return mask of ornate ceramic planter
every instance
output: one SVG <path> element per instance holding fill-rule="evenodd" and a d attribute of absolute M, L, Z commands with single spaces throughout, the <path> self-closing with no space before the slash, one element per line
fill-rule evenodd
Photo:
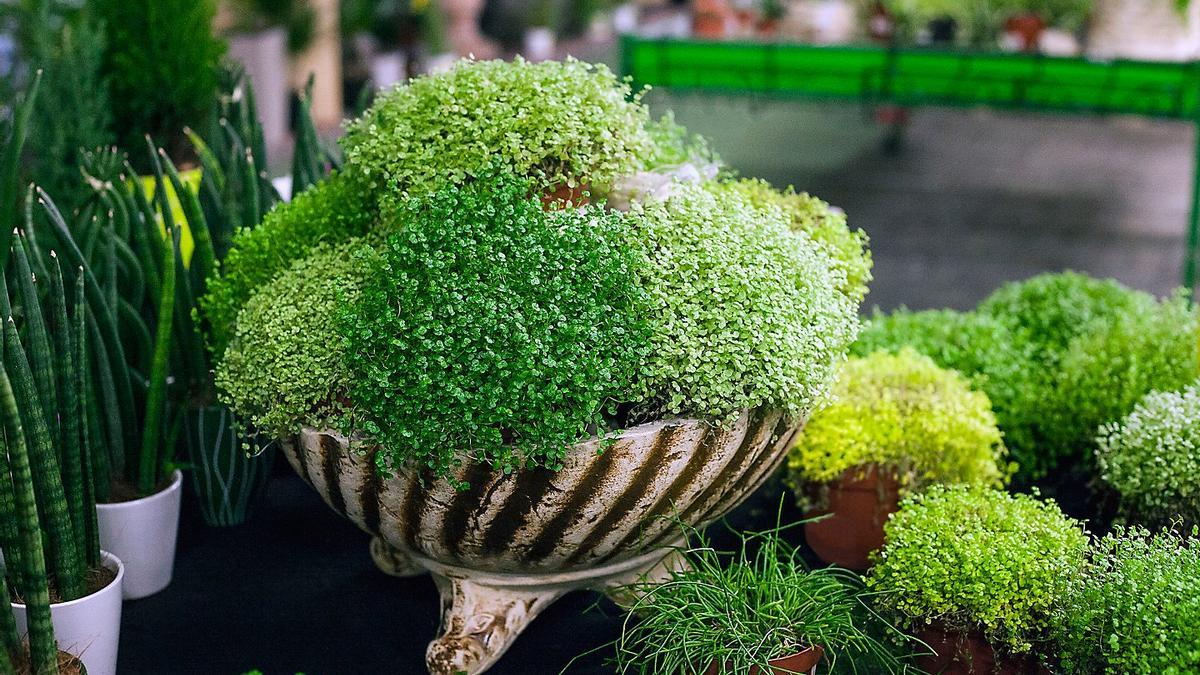
<path fill-rule="evenodd" d="M 374 471 L 374 450 L 352 449 L 344 436 L 307 429 L 284 448 L 286 457 L 300 475 L 313 485 L 330 506 L 374 536 L 371 546 L 374 561 L 386 572 L 400 576 L 432 572 L 442 597 L 441 633 L 429 646 L 426 658 L 430 673 L 481 673 L 493 664 L 532 618 L 561 595 L 577 589 L 608 590 L 646 576 L 659 577 L 680 564 L 670 552 L 680 536 L 673 518 L 697 526 L 721 517 L 750 494 L 778 467 L 798 428 L 777 412 L 750 411 L 728 428 L 716 428 L 697 420 L 660 421 L 630 428 L 600 455 L 595 440 L 579 444 L 566 456 L 562 471 L 534 470 L 501 476 L 485 464 L 466 462 L 456 474 L 472 487 L 458 493 L 446 481 L 407 472 L 382 480 Z"/>

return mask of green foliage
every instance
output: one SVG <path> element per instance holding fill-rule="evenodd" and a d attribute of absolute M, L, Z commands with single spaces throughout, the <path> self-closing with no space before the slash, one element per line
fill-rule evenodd
<path fill-rule="evenodd" d="M 931 483 L 1001 485 L 1005 474 L 999 467 L 1005 451 L 986 394 L 971 390 L 966 379 L 956 372 L 939 368 L 932 360 L 906 348 L 896 355 L 880 352 L 845 363 L 833 391 L 830 404 L 813 414 L 788 459 L 794 483 L 836 481 L 845 471 L 876 464 L 895 474 L 905 489 L 916 489 Z"/>
<path fill-rule="evenodd" d="M 256 429 L 275 438 L 290 437 L 305 425 L 323 428 L 337 423 L 344 411 L 343 402 L 348 389 L 348 377 L 343 359 L 342 338 L 333 319 L 340 307 L 355 301 L 365 272 L 362 261 L 351 254 L 363 246 L 354 240 L 336 245 L 324 244 L 257 289 L 241 309 L 232 342 L 216 369 L 215 380 L 224 401 Z"/>
<path fill-rule="evenodd" d="M 882 593 L 880 600 L 906 625 L 916 629 L 935 622 L 955 633 L 981 630 L 996 648 L 1019 653 L 1030 652 L 1051 627 L 1051 613 L 1071 582 L 1084 568 L 1087 537 L 1078 522 L 1064 516 L 1056 505 L 1027 495 L 1014 495 L 981 487 L 933 487 L 924 493 L 909 495 L 885 527 L 887 544 L 876 555 L 867 586 Z"/>
<path fill-rule="evenodd" d="M 292 263 L 303 258 L 321 244 L 335 245 L 366 233 L 374 219 L 357 184 L 347 174 L 334 174 L 288 202 L 277 206 L 256 228 L 240 230 L 220 268 L 220 276 L 208 279 L 207 293 L 198 304 L 210 327 L 210 343 L 214 354 L 220 358 L 234 333 L 238 314 L 244 304 L 258 288 L 289 268 Z"/>
<path fill-rule="evenodd" d="M 353 399 L 365 433 L 381 443 L 380 468 L 385 471 L 411 460 L 445 476 L 466 453 L 506 471 L 538 464 L 556 468 L 568 447 L 603 424 L 602 414 L 629 392 L 648 341 L 638 312 L 644 302 L 636 280 L 642 268 L 624 215 L 592 206 L 545 212 L 526 180 L 501 175 L 402 202 L 388 217 L 398 229 L 381 248 L 357 302 L 348 305 L 340 317 Z"/>
<path fill-rule="evenodd" d="M 757 207 L 764 208 L 771 206 L 779 208 L 790 221 L 793 230 L 805 232 L 826 250 L 846 278 L 841 290 L 856 303 L 861 303 L 867 292 L 867 287 L 872 278 L 871 270 L 873 262 L 868 246 L 868 238 L 865 231 L 849 229 L 845 213 L 806 193 L 796 193 L 790 185 L 785 191 L 778 191 L 762 179 L 740 179 L 734 181 L 711 184 L 718 189 L 730 189 L 740 194 Z"/>
<path fill-rule="evenodd" d="M 637 234 L 650 264 L 640 270 L 642 286 L 647 290 L 649 306 L 646 315 L 652 331 L 652 351 L 641 367 L 641 401 L 646 408 L 663 415 L 690 415 L 711 420 L 731 419 L 744 409 L 763 406 L 782 409 L 794 417 L 808 413 L 824 395 L 859 326 L 856 303 L 838 290 L 845 285 L 845 275 L 824 249 L 804 232 L 791 232 L 789 220 L 779 210 L 761 210 L 733 191 L 711 191 L 697 184 L 678 184 L 666 200 L 635 204 L 631 213 L 638 221 Z"/>
<path fill-rule="evenodd" d="M 941 367 L 956 370 L 966 376 L 973 387 L 987 394 L 1010 454 L 1023 476 L 1044 468 L 1041 456 L 1030 433 L 1031 422 L 1024 417 L 1038 412 L 1021 405 L 1036 370 L 1027 346 L 1014 340 L 1008 327 L 993 317 L 979 312 L 959 312 L 951 310 L 931 310 L 916 312 L 900 309 L 888 315 L 877 312 L 865 325 L 851 351 L 854 356 L 864 356 L 880 350 L 894 352 L 909 347 L 930 358 Z"/>
<path fill-rule="evenodd" d="M 704 164 L 720 164 L 720 158 L 710 146 L 708 140 L 698 134 L 690 133 L 686 128 L 675 121 L 673 111 L 669 110 L 660 118 L 647 124 L 647 132 L 650 137 L 653 149 L 652 153 L 645 162 L 645 167 L 652 170 L 668 167 L 677 167 L 685 163 Z"/>
<path fill-rule="evenodd" d="M 1035 479 L 1068 461 L 1091 462 L 1097 427 L 1125 416 L 1148 391 L 1178 389 L 1199 376 L 1196 315 L 1179 296 L 1158 304 L 1149 294 L 1131 290 L 1112 280 L 1097 280 L 1075 272 L 1043 275 L 1004 286 L 980 305 L 979 311 L 998 320 L 1012 331 L 1012 351 L 1029 359 L 1027 368 L 1017 370 L 1018 381 L 1009 389 L 1015 398 L 1004 402 L 1007 442 L 1022 469 L 1022 477 Z"/>
<path fill-rule="evenodd" d="M 1168 531 L 1153 535 L 1143 529 L 1119 530 L 1096 543 L 1086 575 L 1071 577 L 1069 589 L 1055 615 L 1053 652 L 1060 657 L 1061 671 L 1070 675 L 1096 673 L 1156 673 L 1173 675 L 1200 672 L 1200 553 L 1200 540 Z"/>
<path fill-rule="evenodd" d="M 1200 386 L 1194 384 L 1178 392 L 1154 392 L 1144 397 L 1124 419 L 1101 427 L 1096 454 L 1097 464 L 1103 479 L 1119 493 L 1125 511 L 1133 520 L 1156 524 L 1166 524 L 1179 517 L 1185 525 L 1200 523 L 1200 421 Z"/>
<path fill-rule="evenodd" d="M 635 600 L 615 644 L 617 672 L 646 674 L 703 672 L 713 662 L 719 675 L 751 672 L 755 666 L 765 672 L 776 671 L 767 665 L 769 660 L 794 654 L 812 645 L 822 646 L 832 672 L 903 672 L 902 666 L 879 637 L 904 638 L 865 607 L 867 595 L 856 575 L 836 568 L 809 570 L 797 550 L 783 541 L 778 531 L 743 534 L 741 549 L 735 554 L 718 553 L 698 533 L 690 533 L 695 545 L 682 553 L 690 565 L 661 583 L 643 582 L 619 590 Z"/>
<path fill-rule="evenodd" d="M 637 96 L 606 67 L 577 61 L 529 63 L 519 58 L 514 61 L 461 62 L 448 72 L 421 77 L 381 95 L 361 118 L 349 125 L 344 142 L 348 166 L 371 182 L 376 197 L 427 194 L 449 184 L 460 185 L 489 171 L 498 160 L 500 168 L 532 179 L 534 190 L 584 184 L 601 187 L 618 176 L 638 170 L 653 148 L 645 130 L 649 115 Z"/>
<path fill-rule="evenodd" d="M 178 159 L 186 149 L 183 133 L 185 127 L 204 128 L 217 90 L 216 68 L 226 46 L 211 33 L 216 6 L 215 0 L 88 0 L 93 15 L 104 24 L 107 35 L 107 50 L 104 60 L 104 72 L 108 80 L 113 117 L 118 123 L 118 134 L 121 146 L 127 148 L 143 148 L 143 135 L 148 134 Z"/>

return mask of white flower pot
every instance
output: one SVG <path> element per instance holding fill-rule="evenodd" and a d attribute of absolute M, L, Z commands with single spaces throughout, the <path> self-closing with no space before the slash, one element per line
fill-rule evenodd
<path fill-rule="evenodd" d="M 264 139 L 269 147 L 276 147 L 285 142 L 289 132 L 290 97 L 289 78 L 289 57 L 287 49 L 287 31 L 283 28 L 272 28 L 260 32 L 231 35 L 228 40 L 230 57 L 244 65 L 246 72 L 253 84 L 255 94 L 256 112 L 262 124 Z"/>
<path fill-rule="evenodd" d="M 371 82 L 376 89 L 390 89 L 405 81 L 408 77 L 404 53 L 399 51 L 391 51 L 377 54 L 370 59 L 369 67 Z"/>
<path fill-rule="evenodd" d="M 1175 61 L 1191 60 L 1200 55 L 1200 3 L 1189 3 L 1186 11 L 1179 11 L 1174 0 L 1097 0 L 1087 38 L 1089 57 L 1101 59 L 1133 59 Z"/>
<path fill-rule="evenodd" d="M 51 616 L 56 639 L 60 650 L 79 657 L 85 665 L 88 675 L 116 675 L 119 637 L 121 624 L 122 602 L 122 587 L 125 576 L 125 568 L 121 560 L 106 551 L 101 551 L 102 565 L 116 574 L 114 580 L 99 591 L 75 600 L 51 605 Z M 18 603 L 11 603 L 19 634 L 25 639 L 27 632 L 26 605 Z"/>
<path fill-rule="evenodd" d="M 544 61 L 552 59 L 555 55 L 556 39 L 555 33 L 548 27 L 531 27 L 524 33 L 522 54 L 528 61 Z"/>
<path fill-rule="evenodd" d="M 172 578 L 181 502 L 182 473 L 176 469 L 169 487 L 153 495 L 132 501 L 97 505 L 100 545 L 115 555 L 125 564 L 125 578 L 122 595 L 126 599 L 139 599 L 155 594 L 168 586 Z"/>

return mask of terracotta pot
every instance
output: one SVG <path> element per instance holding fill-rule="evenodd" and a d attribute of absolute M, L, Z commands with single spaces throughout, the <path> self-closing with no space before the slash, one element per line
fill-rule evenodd
<path fill-rule="evenodd" d="M 441 634 L 427 649 L 426 664 L 432 674 L 481 673 L 493 664 L 530 621 L 561 595 L 577 589 L 612 590 L 643 579 L 664 579 L 683 564 L 672 547 L 680 543 L 678 522 L 699 527 L 716 520 L 745 499 L 779 467 L 799 426 L 776 410 L 745 411 L 736 422 L 724 428 L 688 418 L 659 421 L 626 429 L 600 454 L 596 439 L 580 443 L 567 451 L 561 470 L 533 469 L 503 475 L 485 463 L 465 459 L 452 476 L 471 487 L 458 492 L 449 481 L 406 468 L 382 479 L 374 468 L 377 451 L 330 432 L 307 429 L 284 445 L 284 455 L 302 478 L 311 483 L 330 506 L 375 536 L 370 550 L 378 567 L 398 577 L 431 572 L 442 596 Z"/>
<path fill-rule="evenodd" d="M 917 657 L 917 667 L 932 675 L 1018 675 L 1045 672 L 1030 655 L 1013 655 L 996 652 L 979 630 L 966 634 L 949 632 L 940 627 L 930 627 L 919 632 L 918 636 L 936 654 Z"/>
<path fill-rule="evenodd" d="M 1005 25 L 1005 33 L 1015 37 L 1018 45 L 1022 51 L 1033 52 L 1038 50 L 1041 36 L 1046 27 L 1045 21 L 1038 15 L 1031 12 L 1026 12 L 1009 18 Z"/>
<path fill-rule="evenodd" d="M 730 31 L 730 25 L 734 20 L 734 13 L 727 0 L 694 0 L 693 5 L 692 29 L 695 36 L 700 38 L 721 39 L 727 37 Z"/>
<path fill-rule="evenodd" d="M 752 666 L 749 670 L 749 675 L 816 675 L 817 667 L 823 656 L 823 648 L 819 646 L 812 646 L 800 652 L 784 657 L 769 660 L 770 672 L 765 674 L 759 666 Z M 716 675 L 720 671 L 715 660 L 706 671 L 705 675 Z"/>
<path fill-rule="evenodd" d="M 869 568 L 869 554 L 884 545 L 884 526 L 889 515 L 899 509 L 899 487 L 895 478 L 889 475 L 879 476 L 876 466 L 848 470 L 838 483 L 827 486 L 828 500 L 827 507 L 804 514 L 806 518 L 833 514 L 821 520 L 804 524 L 805 534 L 809 546 L 823 561 L 853 570 L 863 571 Z"/>
<path fill-rule="evenodd" d="M 589 202 L 590 184 L 582 183 L 573 187 L 563 184 L 552 190 L 548 190 L 541 195 L 541 200 L 544 208 L 548 210 L 552 208 L 567 208 L 587 205 Z"/>

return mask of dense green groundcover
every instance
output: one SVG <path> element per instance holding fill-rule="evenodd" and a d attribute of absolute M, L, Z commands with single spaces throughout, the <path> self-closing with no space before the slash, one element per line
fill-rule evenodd
<path fill-rule="evenodd" d="M 1060 607 L 1055 613 L 1053 653 L 1061 662 L 1061 671 L 1069 675 L 1097 673 L 1147 673 L 1178 675 L 1200 672 L 1200 540 L 1168 531 L 1153 535 L 1143 529 L 1137 528 L 1108 535 L 1095 545 L 1086 575 L 1072 576 Z"/>
<path fill-rule="evenodd" d="M 795 484 L 835 482 L 845 471 L 875 465 L 896 476 L 905 490 L 918 489 L 931 483 L 976 484 L 1000 487 L 1007 473 L 999 468 L 1005 452 L 986 394 L 969 389 L 968 382 L 956 371 L 940 369 L 933 361 L 907 347 L 895 355 L 881 352 L 849 361 L 842 369 L 828 406 L 814 413 L 789 455 L 790 478 Z"/>
<path fill-rule="evenodd" d="M 241 231 L 201 307 L 211 324 L 221 394 L 249 423 L 284 437 L 307 425 L 330 426 L 380 443 L 379 467 L 386 472 L 409 462 L 447 476 L 468 455 L 507 471 L 529 466 L 556 466 L 570 444 L 645 420 L 682 415 L 727 424 L 747 408 L 770 407 L 803 417 L 823 398 L 860 325 L 855 315 L 871 272 L 864 236 L 820 200 L 746 183 L 752 190 L 714 187 L 712 171 L 680 179 L 655 173 L 669 187 L 617 211 L 604 207 L 605 187 L 669 159 L 712 162 L 707 145 L 668 118 L 654 123 L 637 97 L 605 68 L 574 62 L 532 64 L 464 61 L 448 73 L 417 79 L 383 96 L 347 133 L 345 170 L 275 209 L 258 229 Z M 593 206 L 545 210 L 540 196 L 565 183 L 590 185 Z"/>
<path fill-rule="evenodd" d="M 867 584 L 881 593 L 879 603 L 895 614 L 903 626 L 918 630 L 933 623 L 951 631 L 981 631 L 997 649 L 1028 654 L 1046 637 L 1051 625 L 1052 612 L 1072 582 L 1083 571 L 1088 540 L 1079 523 L 1063 515 L 1054 503 L 977 486 L 933 487 L 923 493 L 909 496 L 885 526 L 887 544 L 875 554 L 876 562 Z"/>
<path fill-rule="evenodd" d="M 877 349 L 895 350 L 908 344 L 943 365 L 961 371 L 990 396 L 1008 449 L 1019 466 L 1018 481 L 1028 484 L 1059 468 L 1091 464 L 1098 426 L 1124 417 L 1148 391 L 1180 389 L 1200 376 L 1197 314 L 1180 293 L 1162 301 L 1109 280 L 1097 280 L 1074 272 L 1042 275 L 1003 286 L 971 313 L 946 310 L 912 313 L 905 310 L 871 319 L 852 351 L 861 354 Z"/>
<path fill-rule="evenodd" d="M 1096 451 L 1097 463 L 1102 479 L 1119 493 L 1126 517 L 1135 522 L 1166 525 L 1179 518 L 1184 526 L 1200 523 L 1200 385 L 1194 384 L 1179 392 L 1153 392 L 1141 400 L 1129 415 L 1102 428 Z"/>
<path fill-rule="evenodd" d="M 645 291 L 635 282 L 645 262 L 631 243 L 632 232 L 625 216 L 593 206 L 547 211 L 530 192 L 530 181 L 502 175 L 410 200 L 389 217 L 400 221 L 379 251 L 360 296 L 338 313 L 351 380 L 350 394 L 361 417 L 361 429 L 388 449 L 381 469 L 394 470 L 401 459 L 413 459 L 444 474 L 466 452 L 507 472 L 526 466 L 558 466 L 565 449 L 592 429 L 605 427 L 603 414 L 629 391 L 650 344 L 642 312 Z"/>

